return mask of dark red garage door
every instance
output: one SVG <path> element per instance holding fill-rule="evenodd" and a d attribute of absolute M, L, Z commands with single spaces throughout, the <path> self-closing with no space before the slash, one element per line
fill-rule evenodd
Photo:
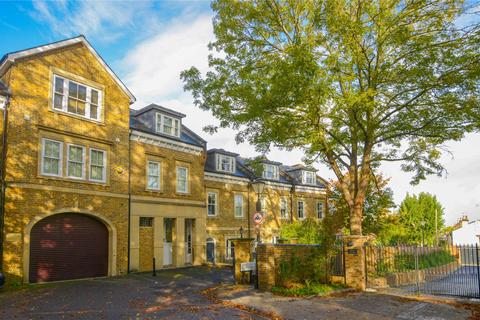
<path fill-rule="evenodd" d="M 102 276 L 106 276 L 108 272 L 108 231 L 104 224 L 93 218 L 85 215 L 73 213 L 65 213 L 48 217 L 38 222 L 31 230 L 30 261 L 29 278 L 31 282 L 42 282 Z"/>

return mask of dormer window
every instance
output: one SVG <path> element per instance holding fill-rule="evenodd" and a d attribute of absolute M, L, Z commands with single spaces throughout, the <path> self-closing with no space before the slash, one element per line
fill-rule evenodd
<path fill-rule="evenodd" d="M 79 116 L 96 121 L 100 121 L 101 117 L 102 99 L 102 91 L 91 87 L 57 75 L 54 75 L 53 82 L 53 95 L 52 93 L 53 100 L 52 104 L 54 110 L 63 112 Z"/>
<path fill-rule="evenodd" d="M 263 178 L 273 180 L 279 180 L 279 170 L 278 166 L 271 164 L 264 164 Z"/>
<path fill-rule="evenodd" d="M 303 171 L 302 174 L 302 182 L 303 184 L 314 185 L 316 184 L 316 176 L 315 172 L 309 171 Z"/>
<path fill-rule="evenodd" d="M 216 170 L 219 171 L 233 173 L 235 172 L 235 159 L 234 157 L 221 154 L 216 154 Z"/>
<path fill-rule="evenodd" d="M 157 132 L 177 137 L 180 137 L 180 120 L 160 113 L 156 113 L 156 130 Z"/>

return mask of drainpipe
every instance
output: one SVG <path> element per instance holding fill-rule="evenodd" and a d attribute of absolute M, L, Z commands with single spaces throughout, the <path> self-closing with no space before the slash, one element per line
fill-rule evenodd
<path fill-rule="evenodd" d="M 128 219 L 127 226 L 128 230 L 127 239 L 127 274 L 130 273 L 130 245 L 131 223 L 131 144 L 130 139 L 131 135 L 131 131 L 129 128 L 128 143 L 128 149 L 129 157 L 128 155 L 129 160 L 128 167 Z M 129 121 L 130 123 L 130 119 L 129 117 Z"/>
<path fill-rule="evenodd" d="M 5 102 L 3 116 L 2 148 L 1 153 L 0 178 L 0 287 L 2 287 L 5 280 L 3 273 L 3 258 L 4 236 L 4 223 L 5 201 L 5 192 L 6 188 L 5 179 L 5 175 L 7 147 L 7 137 L 8 109 L 10 102 L 11 92 L 9 88 L 0 91 L 0 96 L 5 96 Z"/>
<path fill-rule="evenodd" d="M 293 213 L 294 199 L 293 201 L 295 190 L 295 186 L 296 185 L 292 184 L 290 195 L 290 199 L 291 203 L 290 208 L 290 221 L 292 224 L 293 220 Z"/>

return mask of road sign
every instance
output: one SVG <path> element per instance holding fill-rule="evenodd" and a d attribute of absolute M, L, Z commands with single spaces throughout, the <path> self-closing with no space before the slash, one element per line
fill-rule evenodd
<path fill-rule="evenodd" d="M 257 212 L 256 212 L 253 217 L 253 219 L 256 225 L 259 225 L 263 223 L 264 219 L 263 215 L 261 214 L 263 213 Z"/>
<path fill-rule="evenodd" d="M 251 271 L 255 270 L 256 266 L 255 262 L 244 262 L 246 263 L 241 263 L 241 272 Z"/>

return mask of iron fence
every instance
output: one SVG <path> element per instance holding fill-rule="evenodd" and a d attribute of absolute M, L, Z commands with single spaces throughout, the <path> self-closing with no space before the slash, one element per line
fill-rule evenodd
<path fill-rule="evenodd" d="M 365 246 L 365 255 L 366 280 L 369 287 L 383 285 L 398 287 L 410 292 L 414 292 L 475 298 L 480 298 L 480 276 L 479 249 L 478 245 L 445 245 L 441 246 Z"/>

